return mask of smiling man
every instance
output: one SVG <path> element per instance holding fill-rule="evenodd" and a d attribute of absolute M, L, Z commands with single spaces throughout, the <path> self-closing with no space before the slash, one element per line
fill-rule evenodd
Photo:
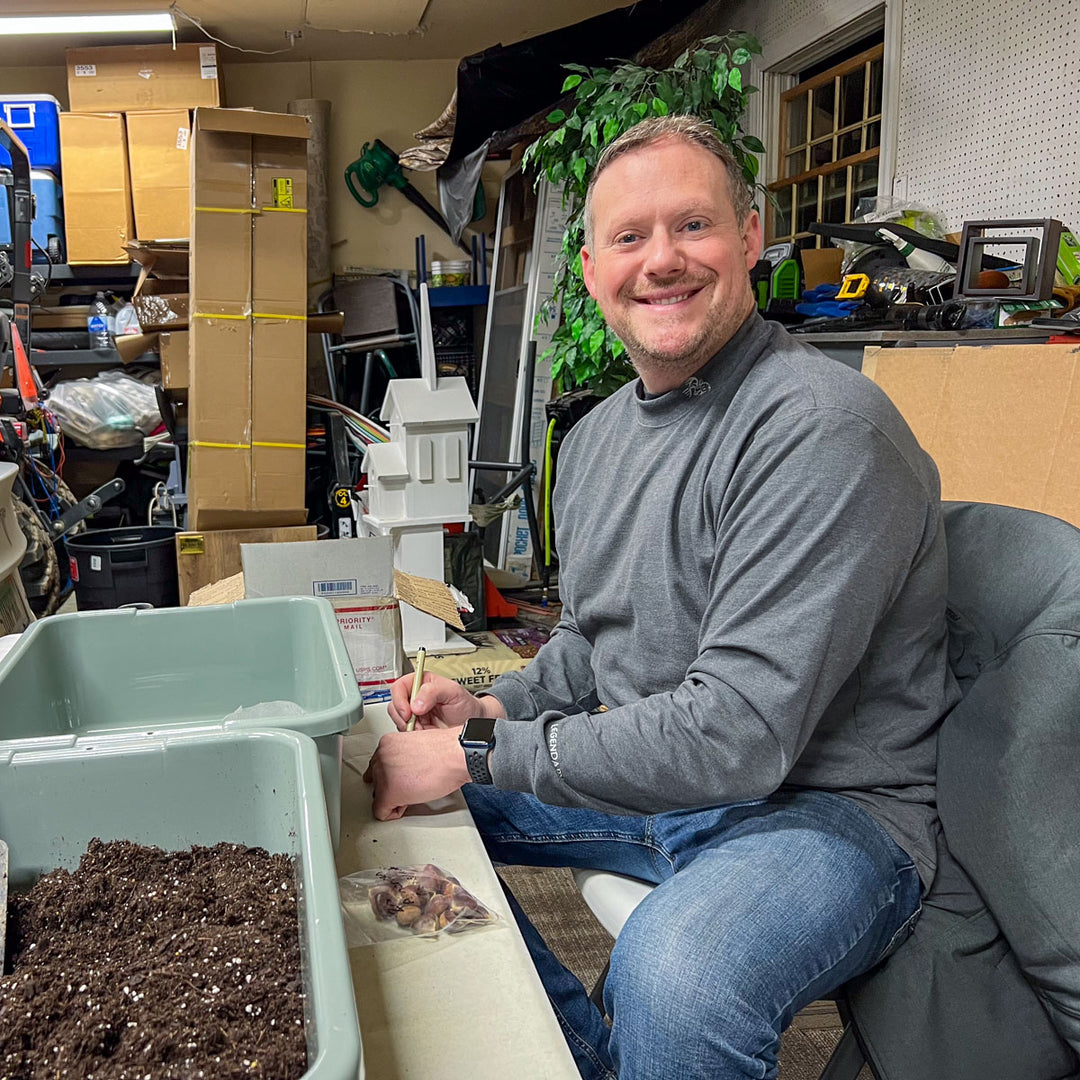
<path fill-rule="evenodd" d="M 500 677 L 484 697 L 429 674 L 413 706 L 419 730 L 384 735 L 370 766 L 376 816 L 385 820 L 461 786 L 492 858 L 500 862 L 606 868 L 657 884 L 630 917 L 616 943 L 603 999 L 611 1028 L 517 908 L 515 913 L 583 1077 L 631 1080 L 774 1078 L 781 1033 L 797 1010 L 875 964 L 908 933 L 934 872 L 936 733 L 958 695 L 946 662 L 945 555 L 936 469 L 887 398 L 865 377 L 797 342 L 755 312 L 748 273 L 760 253 L 761 228 L 739 169 L 712 129 L 685 116 L 643 122 L 611 144 L 598 163 L 588 195 L 584 279 L 640 374 L 577 424 L 561 446 L 555 501 L 563 614 L 552 637 L 525 671 Z M 410 676 L 395 685 L 389 714 L 403 730 L 410 715 Z"/>

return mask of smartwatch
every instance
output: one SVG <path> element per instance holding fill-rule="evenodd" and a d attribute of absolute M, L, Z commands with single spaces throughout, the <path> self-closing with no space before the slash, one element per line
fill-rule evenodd
<path fill-rule="evenodd" d="M 488 765 L 488 755 L 495 745 L 494 731 L 496 722 L 494 718 L 480 717 L 467 720 L 459 735 L 459 742 L 463 749 L 471 781 L 479 784 L 492 785 L 493 781 Z"/>

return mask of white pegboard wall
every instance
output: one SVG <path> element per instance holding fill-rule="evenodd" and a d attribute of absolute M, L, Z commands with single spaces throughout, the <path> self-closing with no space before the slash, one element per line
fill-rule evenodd
<path fill-rule="evenodd" d="M 1000 0 L 968 0 L 963 4 L 947 4 L 937 0 L 904 0 L 896 175 L 906 186 L 907 197 L 942 212 L 950 229 L 958 229 L 964 219 L 1056 217 L 1073 229 L 1080 229 L 1080 109 L 1076 109 L 1077 58 L 1080 53 L 1080 4 L 1073 0 L 1025 0 L 1003 4 Z"/>

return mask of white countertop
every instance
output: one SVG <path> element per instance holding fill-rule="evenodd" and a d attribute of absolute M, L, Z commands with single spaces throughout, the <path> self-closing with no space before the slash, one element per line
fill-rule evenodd
<path fill-rule="evenodd" d="M 425 807 L 414 807 L 396 822 L 376 822 L 371 815 L 371 789 L 361 778 L 379 734 L 393 729 L 383 705 L 366 706 L 364 720 L 345 737 L 342 774 L 342 824 L 337 866 L 339 876 L 381 867 L 433 863 L 459 879 L 462 884 L 501 917 L 497 926 L 432 940 L 414 936 L 349 950 L 362 1038 L 366 1080 L 449 1080 L 455 1076 L 472 1080 L 577 1080 L 579 1074 L 460 792 Z"/>

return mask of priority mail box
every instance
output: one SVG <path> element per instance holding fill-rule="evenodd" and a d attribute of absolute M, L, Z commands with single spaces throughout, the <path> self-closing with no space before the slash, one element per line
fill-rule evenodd
<path fill-rule="evenodd" d="M 306 366 L 307 121 L 303 116 L 228 109 L 197 109 L 194 116 L 191 165 L 189 468 L 189 527 L 193 529 L 242 528 L 299 524 L 305 522 Z"/>
<path fill-rule="evenodd" d="M 74 112 L 112 111 L 125 112 L 148 110 L 184 109 L 221 105 L 217 49 L 213 43 L 194 44 L 129 45 L 74 48 L 66 50 L 69 109 Z"/>
<path fill-rule="evenodd" d="M 403 673 L 398 602 L 394 597 L 393 545 L 389 536 L 376 538 L 240 545 L 246 598 L 295 595 L 320 596 L 331 601 L 364 700 L 387 699 L 390 684 Z"/>

